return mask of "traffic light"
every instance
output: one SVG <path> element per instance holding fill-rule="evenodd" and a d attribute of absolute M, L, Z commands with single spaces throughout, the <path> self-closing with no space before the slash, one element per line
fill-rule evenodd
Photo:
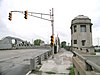
<path fill-rule="evenodd" d="M 9 15 L 9 18 L 8 18 L 11 22 L 12 18 L 12 13 L 10 11 Z"/>
<path fill-rule="evenodd" d="M 55 45 L 54 44 L 54 36 L 52 34 L 51 39 L 51 46 Z"/>
<path fill-rule="evenodd" d="M 28 12 L 27 9 L 24 13 L 25 16 L 24 17 L 26 20 L 28 17 Z"/>

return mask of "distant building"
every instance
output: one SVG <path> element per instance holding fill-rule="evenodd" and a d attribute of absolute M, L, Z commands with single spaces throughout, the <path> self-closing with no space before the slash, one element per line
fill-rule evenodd
<path fill-rule="evenodd" d="M 4 37 L 4 38 L 0 40 L 0 50 L 5 49 L 15 49 L 28 48 L 32 48 L 33 45 L 29 43 L 31 42 L 23 41 L 22 39 L 14 37 L 8 36 L 6 37 Z"/>
<path fill-rule="evenodd" d="M 78 15 L 78 16 L 74 18 L 71 22 L 71 28 L 70 26 L 71 32 L 71 45 L 72 47 L 83 48 L 87 48 L 92 47 L 92 25 L 94 24 L 91 23 L 91 19 L 86 16 L 82 15 Z"/>

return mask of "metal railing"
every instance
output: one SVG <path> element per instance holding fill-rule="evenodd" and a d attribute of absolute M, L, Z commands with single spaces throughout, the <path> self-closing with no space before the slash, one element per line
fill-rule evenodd
<path fill-rule="evenodd" d="M 93 71 L 94 69 L 98 72 L 100 72 L 100 66 L 99 66 L 95 63 L 86 58 L 74 51 L 73 50 L 73 55 L 74 57 L 78 56 L 78 58 L 84 61 L 86 66 L 86 71 Z"/>

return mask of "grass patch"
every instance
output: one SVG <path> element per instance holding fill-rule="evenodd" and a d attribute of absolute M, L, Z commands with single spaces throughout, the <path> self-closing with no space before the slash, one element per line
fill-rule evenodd
<path fill-rule="evenodd" d="M 54 72 L 46 72 L 44 73 L 51 74 L 57 74 Z"/>
<path fill-rule="evenodd" d="M 70 71 L 69 75 L 75 75 L 74 68 L 72 67 Z"/>

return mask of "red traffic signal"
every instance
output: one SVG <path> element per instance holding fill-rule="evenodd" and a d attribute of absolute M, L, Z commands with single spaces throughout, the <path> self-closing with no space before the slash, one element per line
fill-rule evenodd
<path fill-rule="evenodd" d="M 9 15 L 9 18 L 8 18 L 11 22 L 12 18 L 12 13 L 10 11 Z"/>
<path fill-rule="evenodd" d="M 27 9 L 24 13 L 25 16 L 24 17 L 26 20 L 28 17 L 28 12 Z"/>

